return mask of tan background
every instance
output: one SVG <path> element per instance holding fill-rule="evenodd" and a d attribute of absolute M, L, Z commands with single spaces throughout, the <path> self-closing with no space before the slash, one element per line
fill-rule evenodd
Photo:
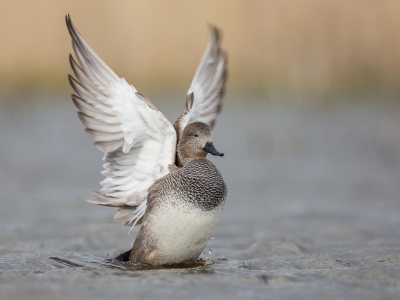
<path fill-rule="evenodd" d="M 208 36 L 207 23 L 217 24 L 223 31 L 223 48 L 228 50 L 230 74 L 229 90 L 255 91 L 263 93 L 292 91 L 321 92 L 337 91 L 352 92 L 375 90 L 382 91 L 396 91 L 400 83 L 400 0 L 377 1 L 359 0 L 327 0 L 245 1 L 235 0 L 185 1 L 181 0 L 165 1 L 4 1 L 0 2 L 0 87 L 3 91 L 55 89 L 67 87 L 66 75 L 69 71 L 68 54 L 71 50 L 70 41 L 64 19 L 66 13 L 70 13 L 73 21 L 81 33 L 98 54 L 119 74 L 140 90 L 155 86 L 160 89 L 179 89 L 186 90 L 203 51 Z"/>

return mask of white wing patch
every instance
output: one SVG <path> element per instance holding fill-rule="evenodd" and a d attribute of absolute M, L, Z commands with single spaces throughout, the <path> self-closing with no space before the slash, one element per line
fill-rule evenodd
<path fill-rule="evenodd" d="M 118 211 L 114 219 L 128 226 L 133 226 L 141 221 L 146 209 L 148 188 L 158 179 L 169 173 L 169 166 L 175 163 L 176 133 L 171 124 L 159 110 L 146 98 L 137 92 L 136 88 L 128 84 L 124 78 L 119 78 L 97 55 L 84 40 L 67 15 L 66 22 L 73 42 L 73 46 L 81 68 L 70 55 L 71 66 L 78 80 L 69 77 L 71 85 L 77 94 L 72 96 L 73 102 L 79 110 L 78 114 L 81 121 L 86 127 L 86 132 L 95 141 L 95 145 L 104 153 L 104 169 L 102 173 L 107 177 L 101 182 L 102 188 L 98 191 L 94 191 L 95 198 L 87 201 L 97 204 L 116 207 Z"/>

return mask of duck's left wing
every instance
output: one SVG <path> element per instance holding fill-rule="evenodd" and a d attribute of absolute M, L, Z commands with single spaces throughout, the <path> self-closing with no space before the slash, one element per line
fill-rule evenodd
<path fill-rule="evenodd" d="M 70 83 L 76 93 L 72 98 L 75 105 L 79 110 L 78 114 L 81 121 L 86 127 L 86 132 L 95 141 L 95 145 L 104 153 L 105 169 L 102 173 L 107 177 L 101 182 L 102 188 L 92 193 L 97 197 L 87 201 L 102 205 L 116 207 L 118 211 L 114 219 L 128 226 L 139 224 L 146 208 L 148 189 L 158 179 L 168 174 L 175 161 L 176 133 L 172 125 L 160 111 L 146 98 L 137 92 L 136 88 L 128 84 L 123 78 L 119 78 L 97 55 L 90 47 L 75 28 L 68 15 L 66 21 L 73 43 L 73 47 L 81 67 L 70 57 L 71 66 L 78 80 L 69 76 Z"/>
<path fill-rule="evenodd" d="M 216 120 L 222 109 L 222 99 L 224 95 L 227 76 L 227 54 L 220 48 L 221 34 L 217 27 L 213 26 L 210 26 L 211 33 L 203 56 L 197 69 L 188 92 L 186 108 L 189 109 L 189 114 L 187 124 L 194 122 L 203 122 L 209 125 L 211 130 L 214 127 Z M 190 98 L 192 98 L 190 105 Z"/>

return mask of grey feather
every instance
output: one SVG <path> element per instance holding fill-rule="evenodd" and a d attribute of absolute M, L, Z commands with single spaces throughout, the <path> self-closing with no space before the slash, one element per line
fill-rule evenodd
<path fill-rule="evenodd" d="M 216 121 L 216 120 L 222 109 L 222 101 L 225 91 L 225 86 L 227 78 L 227 55 L 220 47 L 220 32 L 215 26 L 210 26 L 211 34 L 201 61 L 197 69 L 188 93 L 194 93 L 194 104 L 191 110 L 188 123 L 199 121 L 208 124 L 212 130 Z"/>
<path fill-rule="evenodd" d="M 85 130 L 88 135 L 96 142 L 102 142 L 107 141 L 105 142 L 112 141 L 117 141 L 121 140 L 123 144 L 124 141 L 123 139 L 124 137 L 124 133 L 122 132 L 109 132 L 99 131 L 88 128 L 85 129 Z"/>
<path fill-rule="evenodd" d="M 95 130 L 107 132 L 120 132 L 121 130 L 121 125 L 117 123 L 107 123 L 103 121 L 98 120 L 89 116 L 88 116 L 81 112 L 78 112 L 78 116 L 81 122 L 88 128 Z"/>
<path fill-rule="evenodd" d="M 118 141 L 113 141 L 95 142 L 94 144 L 99 150 L 105 153 L 108 152 L 116 151 L 122 148 L 124 143 L 124 141 L 122 140 L 116 140 Z"/>

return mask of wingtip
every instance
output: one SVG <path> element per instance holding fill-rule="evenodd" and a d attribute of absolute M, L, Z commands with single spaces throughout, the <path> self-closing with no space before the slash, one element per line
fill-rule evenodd
<path fill-rule="evenodd" d="M 70 26 L 72 23 L 72 21 L 69 13 L 67 13 L 65 17 L 65 19 L 67 27 L 71 27 Z"/>
<path fill-rule="evenodd" d="M 208 22 L 208 26 L 211 33 L 210 36 L 211 39 L 215 38 L 218 42 L 220 41 L 221 37 L 221 32 L 219 28 L 213 24 L 209 23 Z"/>
<path fill-rule="evenodd" d="M 215 25 L 211 23 L 207 23 L 208 26 L 211 31 L 218 31 L 218 27 Z"/>
<path fill-rule="evenodd" d="M 66 17 L 66 25 L 67 27 L 74 44 L 77 41 L 75 41 L 80 35 L 79 31 L 78 31 L 73 23 L 71 18 L 69 14 L 67 14 Z"/>
<path fill-rule="evenodd" d="M 74 26 L 72 22 L 71 18 L 69 14 L 67 14 L 65 18 L 66 24 L 67 27 L 71 37 L 73 37 L 74 31 Z"/>

